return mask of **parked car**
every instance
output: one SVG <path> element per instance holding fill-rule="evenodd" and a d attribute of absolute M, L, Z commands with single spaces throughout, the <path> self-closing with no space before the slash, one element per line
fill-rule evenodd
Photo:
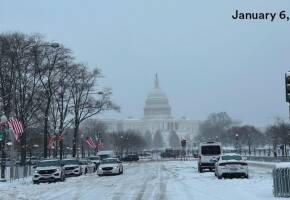
<path fill-rule="evenodd" d="M 34 184 L 37 184 L 41 182 L 49 182 L 64 181 L 65 179 L 65 173 L 62 164 L 59 160 L 42 160 L 41 162 L 40 160 L 34 168 L 35 169 L 33 175 L 32 179 Z"/>
<path fill-rule="evenodd" d="M 124 161 L 138 161 L 139 160 L 139 156 L 135 154 L 130 154 L 132 155 L 127 155 L 122 158 L 121 160 Z"/>
<path fill-rule="evenodd" d="M 83 174 L 92 173 L 96 171 L 96 166 L 91 160 L 87 159 L 82 159 L 81 158 L 80 163 L 82 170 L 82 172 Z"/>
<path fill-rule="evenodd" d="M 100 165 L 97 171 L 97 174 L 100 176 L 105 175 L 118 174 L 122 174 L 123 172 L 123 166 L 121 161 L 120 161 L 116 158 L 109 158 L 101 160 L 101 161 Z"/>
<path fill-rule="evenodd" d="M 221 154 L 222 150 L 221 143 L 217 142 L 202 142 L 204 143 L 200 143 L 198 153 L 198 172 L 202 173 L 204 169 L 208 169 L 211 171 L 215 169 L 215 163 L 218 158 Z"/>
<path fill-rule="evenodd" d="M 78 176 L 82 175 L 82 170 L 79 160 L 75 159 L 65 159 L 63 160 L 62 161 L 64 166 L 65 176 Z"/>
<path fill-rule="evenodd" d="M 249 176 L 248 171 L 248 167 L 247 162 L 243 160 L 242 156 L 238 154 L 222 154 L 218 159 L 215 166 L 215 176 L 219 177 L 217 178 L 219 179 L 227 177 L 241 177 L 248 178 Z"/>
<path fill-rule="evenodd" d="M 89 157 L 89 161 L 90 160 L 95 164 L 96 170 L 100 164 L 100 157 L 98 156 L 93 156 Z"/>
<path fill-rule="evenodd" d="M 177 150 L 169 148 L 164 150 L 166 151 L 165 152 L 161 152 L 161 154 L 160 154 L 162 158 L 175 158 L 180 156 L 181 155 L 181 151 L 179 150 Z"/>

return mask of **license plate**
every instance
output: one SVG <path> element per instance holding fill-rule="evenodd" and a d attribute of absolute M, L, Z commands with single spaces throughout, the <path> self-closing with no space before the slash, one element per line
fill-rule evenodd
<path fill-rule="evenodd" d="M 230 168 L 231 171 L 237 171 L 237 168 Z"/>
<path fill-rule="evenodd" d="M 43 176 L 50 176 L 50 174 L 43 174 Z"/>

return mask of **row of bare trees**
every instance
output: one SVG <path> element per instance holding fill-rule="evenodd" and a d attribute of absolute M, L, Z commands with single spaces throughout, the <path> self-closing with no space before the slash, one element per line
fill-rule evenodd
<path fill-rule="evenodd" d="M 27 140 L 27 131 L 32 128 L 37 129 L 43 136 L 43 157 L 48 157 L 48 139 L 49 135 L 62 135 L 68 127 L 73 128 L 73 156 L 76 156 L 77 147 L 79 142 L 78 139 L 80 124 L 87 119 L 103 111 L 110 110 L 119 110 L 118 106 L 112 102 L 111 97 L 112 94 L 110 89 L 97 87 L 97 82 L 102 76 L 100 70 L 90 68 L 84 64 L 76 62 L 71 50 L 59 44 L 46 42 L 40 35 L 28 35 L 17 32 L 12 33 L 0 33 L 0 111 L 3 111 L 8 118 L 16 118 L 22 122 L 25 129 L 20 141 L 21 153 L 21 162 L 24 163 L 26 158 Z M 60 152 L 62 152 L 63 145 L 61 140 L 60 144 Z"/>
<path fill-rule="evenodd" d="M 194 139 L 198 142 L 205 141 L 221 141 L 224 145 L 233 146 L 239 145 L 240 146 L 247 147 L 249 155 L 254 148 L 259 146 L 263 147 L 268 146 L 272 146 L 273 151 L 276 152 L 278 147 L 282 144 L 285 148 L 290 145 L 290 124 L 280 119 L 278 119 L 272 124 L 268 126 L 265 130 L 261 130 L 251 125 L 241 125 L 230 118 L 227 113 L 223 112 L 218 113 L 214 113 L 210 114 L 206 120 L 200 124 L 199 135 Z"/>

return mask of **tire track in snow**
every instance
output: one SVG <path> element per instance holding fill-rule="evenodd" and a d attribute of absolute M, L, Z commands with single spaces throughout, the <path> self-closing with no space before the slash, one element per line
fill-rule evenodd
<path fill-rule="evenodd" d="M 119 186 L 115 189 L 113 193 L 112 200 L 131 199 L 131 198 L 134 199 L 134 197 L 139 196 L 137 195 L 128 193 L 128 191 L 131 192 L 130 189 L 135 190 L 133 189 L 136 188 L 136 185 L 131 183 L 137 182 L 136 181 L 136 179 L 143 180 L 147 180 L 147 177 L 145 173 L 141 173 L 141 176 L 139 177 L 134 176 L 134 175 L 138 175 L 142 169 L 140 169 L 140 167 L 148 169 L 148 163 L 141 163 L 143 164 L 137 163 L 135 163 L 131 165 L 130 169 L 127 169 L 122 176 L 122 178 L 120 181 Z M 134 188 L 128 188 L 128 186 L 133 186 Z M 132 175 L 133 173 L 133 177 Z"/>

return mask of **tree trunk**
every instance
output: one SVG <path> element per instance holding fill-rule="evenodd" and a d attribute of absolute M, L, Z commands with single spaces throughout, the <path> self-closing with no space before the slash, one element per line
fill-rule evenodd
<path fill-rule="evenodd" d="M 26 131 L 25 129 L 22 135 L 20 141 L 21 139 L 20 145 L 21 143 L 21 151 L 20 149 L 21 157 L 21 164 L 24 165 L 26 161 Z"/>
<path fill-rule="evenodd" d="M 47 158 L 48 154 L 48 119 L 50 104 L 51 101 L 49 97 L 48 99 L 45 111 L 44 122 L 44 144 L 43 148 L 44 146 L 44 150 L 43 154 L 44 158 Z"/>
<path fill-rule="evenodd" d="M 77 153 L 77 149 L 78 143 L 77 139 L 79 126 L 79 123 L 76 119 L 75 121 L 74 133 L 73 138 L 73 157 L 76 157 Z"/>

